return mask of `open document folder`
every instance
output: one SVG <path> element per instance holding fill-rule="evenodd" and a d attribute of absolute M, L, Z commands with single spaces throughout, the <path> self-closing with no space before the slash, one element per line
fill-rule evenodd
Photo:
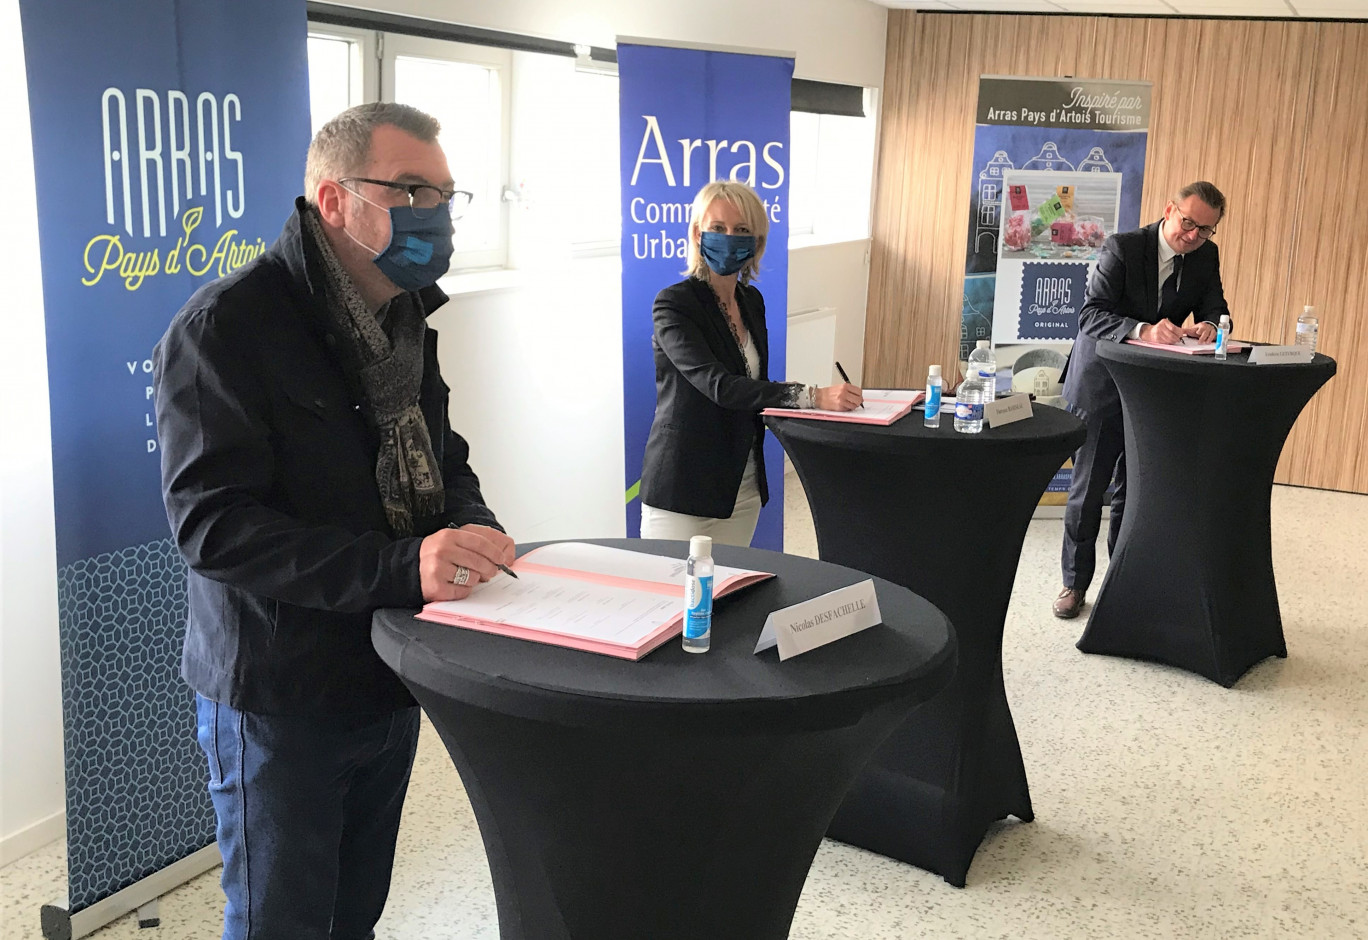
<path fill-rule="evenodd" d="M 925 396 L 923 391 L 893 389 L 889 390 L 863 390 L 863 405 L 851 411 L 833 411 L 814 409 L 767 408 L 760 412 L 764 415 L 788 418 L 801 418 L 887 426 L 909 413 L 913 406 Z"/>
<path fill-rule="evenodd" d="M 520 557 L 510 566 L 519 576 L 517 580 L 502 574 L 478 585 L 467 599 L 429 603 L 416 615 L 419 619 L 636 660 L 680 632 L 683 617 L 685 560 L 578 542 L 564 542 L 542 546 Z M 770 573 L 715 565 L 714 598 L 775 576 Z"/>
<path fill-rule="evenodd" d="M 1185 336 L 1176 344 L 1169 344 L 1144 341 L 1137 339 L 1127 339 L 1126 343 L 1188 355 L 1215 355 L 1216 343 L 1200 343 L 1195 338 Z M 1227 347 L 1227 353 L 1237 353 L 1242 351 L 1246 348 L 1246 344 L 1228 340 Z"/>

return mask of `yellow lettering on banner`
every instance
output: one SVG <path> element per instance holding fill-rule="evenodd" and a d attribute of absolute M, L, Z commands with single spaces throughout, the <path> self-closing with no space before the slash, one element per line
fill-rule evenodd
<path fill-rule="evenodd" d="M 119 277 L 124 279 L 126 289 L 130 291 L 138 290 L 145 278 L 161 271 L 159 250 L 155 249 L 149 252 L 126 252 L 118 235 L 102 235 L 91 239 L 87 244 L 84 255 L 84 266 L 90 276 L 82 278 L 82 285 L 93 286 L 99 282 L 106 271 L 117 271 Z M 95 257 L 99 257 L 98 268 L 94 262 Z"/>
<path fill-rule="evenodd" d="M 192 275 L 199 276 L 207 272 L 212 264 L 212 258 L 204 260 L 203 264 L 196 264 L 196 258 L 205 259 L 208 250 L 202 245 L 192 243 L 190 239 L 194 231 L 201 221 L 203 213 L 203 207 L 195 207 L 187 212 L 181 221 L 184 233 L 183 239 L 186 245 L 184 252 L 184 266 Z"/>
<path fill-rule="evenodd" d="M 181 218 L 182 235 L 167 255 L 164 266 L 160 248 L 137 252 L 125 250 L 119 234 L 98 235 L 92 238 L 85 248 L 83 262 L 87 274 L 80 283 L 91 288 L 99 283 L 106 272 L 113 272 L 124 281 L 127 290 L 134 291 L 141 287 L 145 279 L 162 273 L 177 274 L 183 268 L 193 275 L 201 276 L 212 271 L 218 276 L 226 275 L 265 252 L 267 246 L 260 237 L 251 243 L 244 239 L 233 240 L 240 233 L 235 229 L 227 230 L 219 236 L 212 249 L 193 241 L 193 235 L 203 219 L 204 208 L 199 206 L 188 209 Z"/>
<path fill-rule="evenodd" d="M 82 278 L 82 285 L 92 286 L 99 282 L 104 272 L 108 270 L 117 270 L 122 260 L 123 251 L 119 236 L 115 235 L 101 235 L 91 239 L 86 246 L 84 257 L 84 268 L 94 277 Z M 103 245 L 103 256 L 100 260 L 98 269 L 92 262 L 92 258 Z"/>
<path fill-rule="evenodd" d="M 145 277 L 156 275 L 160 270 L 160 259 L 158 249 L 148 252 L 125 252 L 120 267 L 120 276 L 124 278 L 126 289 L 132 291 L 137 290 L 141 285 Z"/>

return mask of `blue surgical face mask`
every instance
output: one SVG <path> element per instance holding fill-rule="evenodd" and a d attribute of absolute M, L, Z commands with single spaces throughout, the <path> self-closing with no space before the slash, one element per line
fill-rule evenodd
<path fill-rule="evenodd" d="M 720 276 L 727 276 L 737 273 L 755 255 L 757 239 L 752 235 L 734 235 L 713 231 L 703 231 L 700 238 L 700 253 L 708 267 Z"/>
<path fill-rule="evenodd" d="M 447 205 L 425 212 L 421 218 L 409 205 L 387 208 L 392 230 L 389 242 L 372 260 L 395 285 L 406 291 L 416 291 L 432 285 L 448 271 L 453 250 L 453 223 Z M 364 202 L 382 210 L 386 209 L 352 190 L 351 192 Z M 374 250 L 365 245 L 348 232 L 348 236 L 368 250 Z"/>

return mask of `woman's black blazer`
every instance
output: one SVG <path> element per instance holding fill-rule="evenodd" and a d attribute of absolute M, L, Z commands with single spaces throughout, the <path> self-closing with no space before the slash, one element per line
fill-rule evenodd
<path fill-rule="evenodd" d="M 762 379 L 748 378 L 744 359 L 710 285 L 692 277 L 661 290 L 653 305 L 653 343 L 657 404 L 646 446 L 640 495 L 644 504 L 700 517 L 730 518 L 749 453 L 754 450 L 762 504 L 768 500 L 762 445 L 764 427 L 758 411 L 767 407 L 792 406 L 798 387 L 763 379 L 768 373 L 768 347 L 763 296 L 757 288 L 739 284 L 736 296 L 742 319 L 757 348 Z"/>

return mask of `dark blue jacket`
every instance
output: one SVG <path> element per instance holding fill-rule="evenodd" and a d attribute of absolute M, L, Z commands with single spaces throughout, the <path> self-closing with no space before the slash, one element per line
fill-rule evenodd
<path fill-rule="evenodd" d="M 1070 404 L 1091 414 L 1120 410 L 1120 396 L 1105 365 L 1096 354 L 1097 342 L 1123 342 L 1137 323 L 1153 324 L 1164 316 L 1180 327 L 1190 313 L 1196 320 L 1217 323 L 1221 315 L 1228 313 L 1219 268 L 1219 253 L 1215 243 L 1208 241 L 1185 255 L 1178 293 L 1169 311 L 1159 311 L 1158 245 L 1161 221 L 1141 229 L 1111 236 L 1104 244 L 1088 284 L 1085 301 L 1079 315 L 1079 333 L 1065 368 L 1063 396 Z"/>
<path fill-rule="evenodd" d="M 449 522 L 496 525 L 467 461 L 469 449 L 447 421 L 448 390 L 437 368 L 435 331 L 427 330 L 420 401 L 446 487 L 446 513 L 422 521 L 416 537 L 395 538 L 390 532 L 374 476 L 379 437 L 359 410 L 360 394 L 339 365 L 325 305 L 324 274 L 318 257 L 306 257 L 301 232 L 302 199 L 280 237 L 266 253 L 232 274 L 200 288 L 176 316 L 154 352 L 154 379 L 164 498 L 174 538 L 188 565 L 188 619 L 181 674 L 198 693 L 236 708 L 277 715 L 379 713 L 414 704 L 406 689 L 376 655 L 370 641 L 371 612 L 380 607 L 416 607 L 422 604 L 418 563 L 421 538 Z M 426 313 L 447 300 L 435 286 L 419 294 Z"/>

